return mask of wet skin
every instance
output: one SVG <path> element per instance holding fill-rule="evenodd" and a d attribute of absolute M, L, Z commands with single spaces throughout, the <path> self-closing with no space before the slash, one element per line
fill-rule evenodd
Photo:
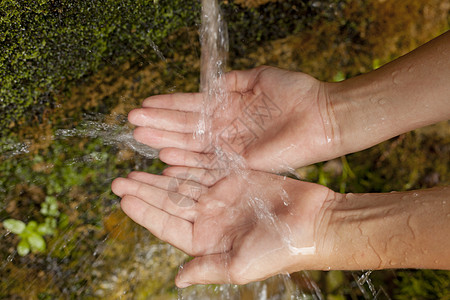
<path fill-rule="evenodd" d="M 219 180 L 221 174 L 216 174 L 217 182 L 210 181 L 210 170 L 182 168 L 178 167 L 166 169 L 165 176 L 161 176 L 137 172 L 130 173 L 128 177 L 116 179 L 112 186 L 114 192 L 122 198 L 121 206 L 124 212 L 159 238 L 170 243 L 190 255 L 196 258 L 184 266 L 177 280 L 177 286 L 184 286 L 190 283 L 245 283 L 263 279 L 279 273 L 292 272 L 299 268 L 316 268 L 314 261 L 317 230 L 320 226 L 321 211 L 325 202 L 335 196 L 334 192 L 320 185 L 308 183 L 257 171 L 245 171 L 231 174 Z M 177 181 L 174 176 L 179 173 L 184 180 Z M 292 253 L 297 253 L 297 259 L 292 259 Z"/>
<path fill-rule="evenodd" d="M 192 284 L 219 283 L 233 283 L 242 284 L 267 278 L 276 274 L 315 269 L 324 270 L 334 269 L 345 270 L 399 268 L 425 268 L 450 269 L 450 258 L 447 254 L 450 244 L 445 228 L 450 226 L 450 188 L 439 188 L 417 191 L 375 194 L 338 194 L 323 186 L 256 171 L 243 171 L 227 173 L 202 169 L 181 167 L 171 167 L 165 170 L 165 175 L 156 175 L 133 171 L 127 178 L 118 178 L 112 183 L 113 192 L 122 198 L 121 205 L 124 212 L 159 238 L 170 243 L 195 258 L 181 268 L 176 280 L 177 287 L 185 287 Z"/>
<path fill-rule="evenodd" d="M 202 93 L 186 94 L 156 95 L 145 100 L 142 108 L 129 112 L 129 121 L 138 127 L 133 134 L 137 140 L 150 146 L 161 150 L 160 159 L 171 165 L 211 168 L 215 167 L 208 157 L 213 151 L 212 143 L 231 155 L 238 154 L 244 158 L 246 166 L 254 170 L 273 171 L 286 170 L 293 166 L 326 158 L 333 147 L 327 140 L 324 128 L 324 121 L 319 108 L 319 104 L 325 96 L 322 83 L 307 74 L 293 72 L 265 66 L 246 71 L 234 71 L 227 74 L 225 79 L 228 102 L 212 109 L 211 121 L 213 141 L 196 137 L 194 133 L 198 128 L 204 96 Z"/>

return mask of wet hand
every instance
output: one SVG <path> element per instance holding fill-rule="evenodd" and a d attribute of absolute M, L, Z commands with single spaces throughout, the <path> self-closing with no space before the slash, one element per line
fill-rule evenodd
<path fill-rule="evenodd" d="M 275 172 L 281 171 L 336 157 L 338 152 L 334 144 L 333 122 L 327 109 L 326 85 L 310 76 L 302 73 L 292 72 L 271 67 L 261 67 L 246 71 L 234 71 L 226 74 L 227 103 L 213 108 L 211 113 L 212 139 L 196 137 L 193 133 L 197 130 L 204 102 L 203 93 L 160 95 L 151 97 L 145 100 L 142 108 L 131 111 L 128 120 L 137 127 L 134 133 L 136 140 L 160 150 L 160 159 L 171 165 L 207 168 L 224 168 L 214 157 L 214 151 L 218 148 L 227 155 L 244 157 L 244 164 L 251 169 Z"/>
<path fill-rule="evenodd" d="M 293 272 L 302 269 L 313 269 L 320 268 L 321 257 L 316 253 L 316 247 L 321 243 L 316 236 L 322 227 L 325 203 L 335 196 L 334 192 L 322 186 L 257 171 L 250 171 L 228 174 L 203 169 L 179 167 L 167 168 L 162 176 L 138 172 L 131 172 L 128 177 L 116 179 L 112 186 L 113 192 L 122 198 L 121 205 L 124 212 L 139 224 L 145 227 L 157 237 L 177 247 L 195 258 L 181 268 L 176 280 L 177 287 L 185 287 L 192 284 L 221 283 L 233 283 L 242 284 L 267 278 L 276 274 Z"/>

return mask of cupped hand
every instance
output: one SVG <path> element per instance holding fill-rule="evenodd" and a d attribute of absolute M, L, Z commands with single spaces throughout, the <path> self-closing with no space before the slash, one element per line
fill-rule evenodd
<path fill-rule="evenodd" d="M 207 168 L 218 168 L 223 161 L 216 159 L 217 147 L 223 153 L 243 157 L 246 167 L 256 170 L 275 172 L 282 171 L 333 158 L 339 155 L 335 139 L 337 135 L 336 124 L 327 96 L 326 85 L 307 74 L 283 70 L 271 67 L 264 66 L 246 71 L 235 71 L 225 74 L 225 87 L 227 100 L 212 108 L 210 118 L 212 125 L 212 141 L 194 134 L 202 117 L 202 108 L 204 104 L 203 93 L 183 93 L 153 96 L 143 101 L 143 108 L 132 110 L 129 115 L 129 121 L 137 127 L 134 133 L 135 139 L 156 149 L 161 149 L 160 159 L 171 165 Z"/>
<path fill-rule="evenodd" d="M 335 197 L 335 193 L 325 187 L 288 178 L 256 171 L 240 171 L 235 173 L 223 174 L 216 170 L 181 167 L 171 167 L 165 170 L 164 175 L 154 175 L 141 172 L 131 172 L 127 178 L 117 178 L 112 185 L 113 192 L 122 198 L 121 205 L 124 212 L 135 221 L 146 228 L 156 236 L 180 249 L 195 258 L 181 268 L 176 280 L 177 287 L 185 287 L 192 284 L 221 283 L 233 283 L 242 284 L 267 278 L 276 274 L 293 272 L 302 269 L 319 269 L 323 260 L 317 251 L 321 244 L 319 232 L 327 226 L 323 222 L 328 201 Z"/>

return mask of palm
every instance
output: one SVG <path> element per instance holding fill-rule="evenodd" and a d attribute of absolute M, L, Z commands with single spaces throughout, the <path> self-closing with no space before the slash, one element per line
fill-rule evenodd
<path fill-rule="evenodd" d="M 228 103 L 223 107 L 213 108 L 211 120 L 213 140 L 196 138 L 194 133 L 198 127 L 203 103 L 203 94 L 176 94 L 151 97 L 144 102 L 144 108 L 135 110 L 129 114 L 130 121 L 139 127 L 134 131 L 136 139 L 152 147 L 163 149 L 159 155 L 167 164 L 209 168 L 214 168 L 222 162 L 210 156 L 218 145 L 225 154 L 242 156 L 249 167 L 256 170 L 271 171 L 285 170 L 290 166 L 300 166 L 328 158 L 330 149 L 328 145 L 319 103 L 322 103 L 321 85 L 319 81 L 305 74 L 291 72 L 269 67 L 262 67 L 248 71 L 238 71 L 227 74 Z"/>
<path fill-rule="evenodd" d="M 177 178 L 166 176 L 160 176 L 142 173 L 131 173 L 128 179 L 119 179 L 113 183 L 113 191 L 122 198 L 122 208 L 131 218 L 148 229 L 158 237 L 165 240 L 191 255 L 197 257 L 185 267 L 185 271 L 194 270 L 203 263 L 213 264 L 217 274 L 209 279 L 217 283 L 230 281 L 240 283 L 263 279 L 278 273 L 292 271 L 292 249 L 311 249 L 315 244 L 316 217 L 328 196 L 329 190 L 324 187 L 264 173 L 251 171 L 245 174 L 231 174 L 209 187 L 203 179 L 198 182 L 187 180 L 177 181 L 176 192 L 170 183 Z M 198 189 L 197 200 L 192 200 L 192 194 L 188 191 L 193 188 Z M 161 196 L 166 193 L 165 200 L 161 202 Z M 191 180 L 197 178 L 190 175 Z"/>

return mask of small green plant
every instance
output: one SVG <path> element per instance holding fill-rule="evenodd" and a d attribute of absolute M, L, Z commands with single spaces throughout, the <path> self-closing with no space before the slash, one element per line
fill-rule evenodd
<path fill-rule="evenodd" d="M 56 197 L 51 196 L 47 196 L 45 199 L 45 202 L 41 204 L 41 207 L 40 212 L 42 215 L 56 218 L 57 217 L 61 214 L 60 213 L 58 209 L 58 205 Z"/>
<path fill-rule="evenodd" d="M 45 218 L 44 223 L 39 223 L 33 220 L 29 221 L 27 225 L 22 221 L 14 219 L 8 219 L 3 222 L 3 226 L 9 231 L 19 236 L 20 240 L 17 246 L 17 251 L 20 256 L 24 256 L 30 253 L 30 251 L 34 253 L 43 252 L 46 250 L 46 244 L 44 236 L 48 235 L 51 236 L 56 234 L 58 220 L 56 219 L 59 217 L 60 224 L 67 222 L 67 217 L 59 212 L 58 205 L 56 197 L 51 196 L 47 196 L 41 206 L 40 212 Z"/>

